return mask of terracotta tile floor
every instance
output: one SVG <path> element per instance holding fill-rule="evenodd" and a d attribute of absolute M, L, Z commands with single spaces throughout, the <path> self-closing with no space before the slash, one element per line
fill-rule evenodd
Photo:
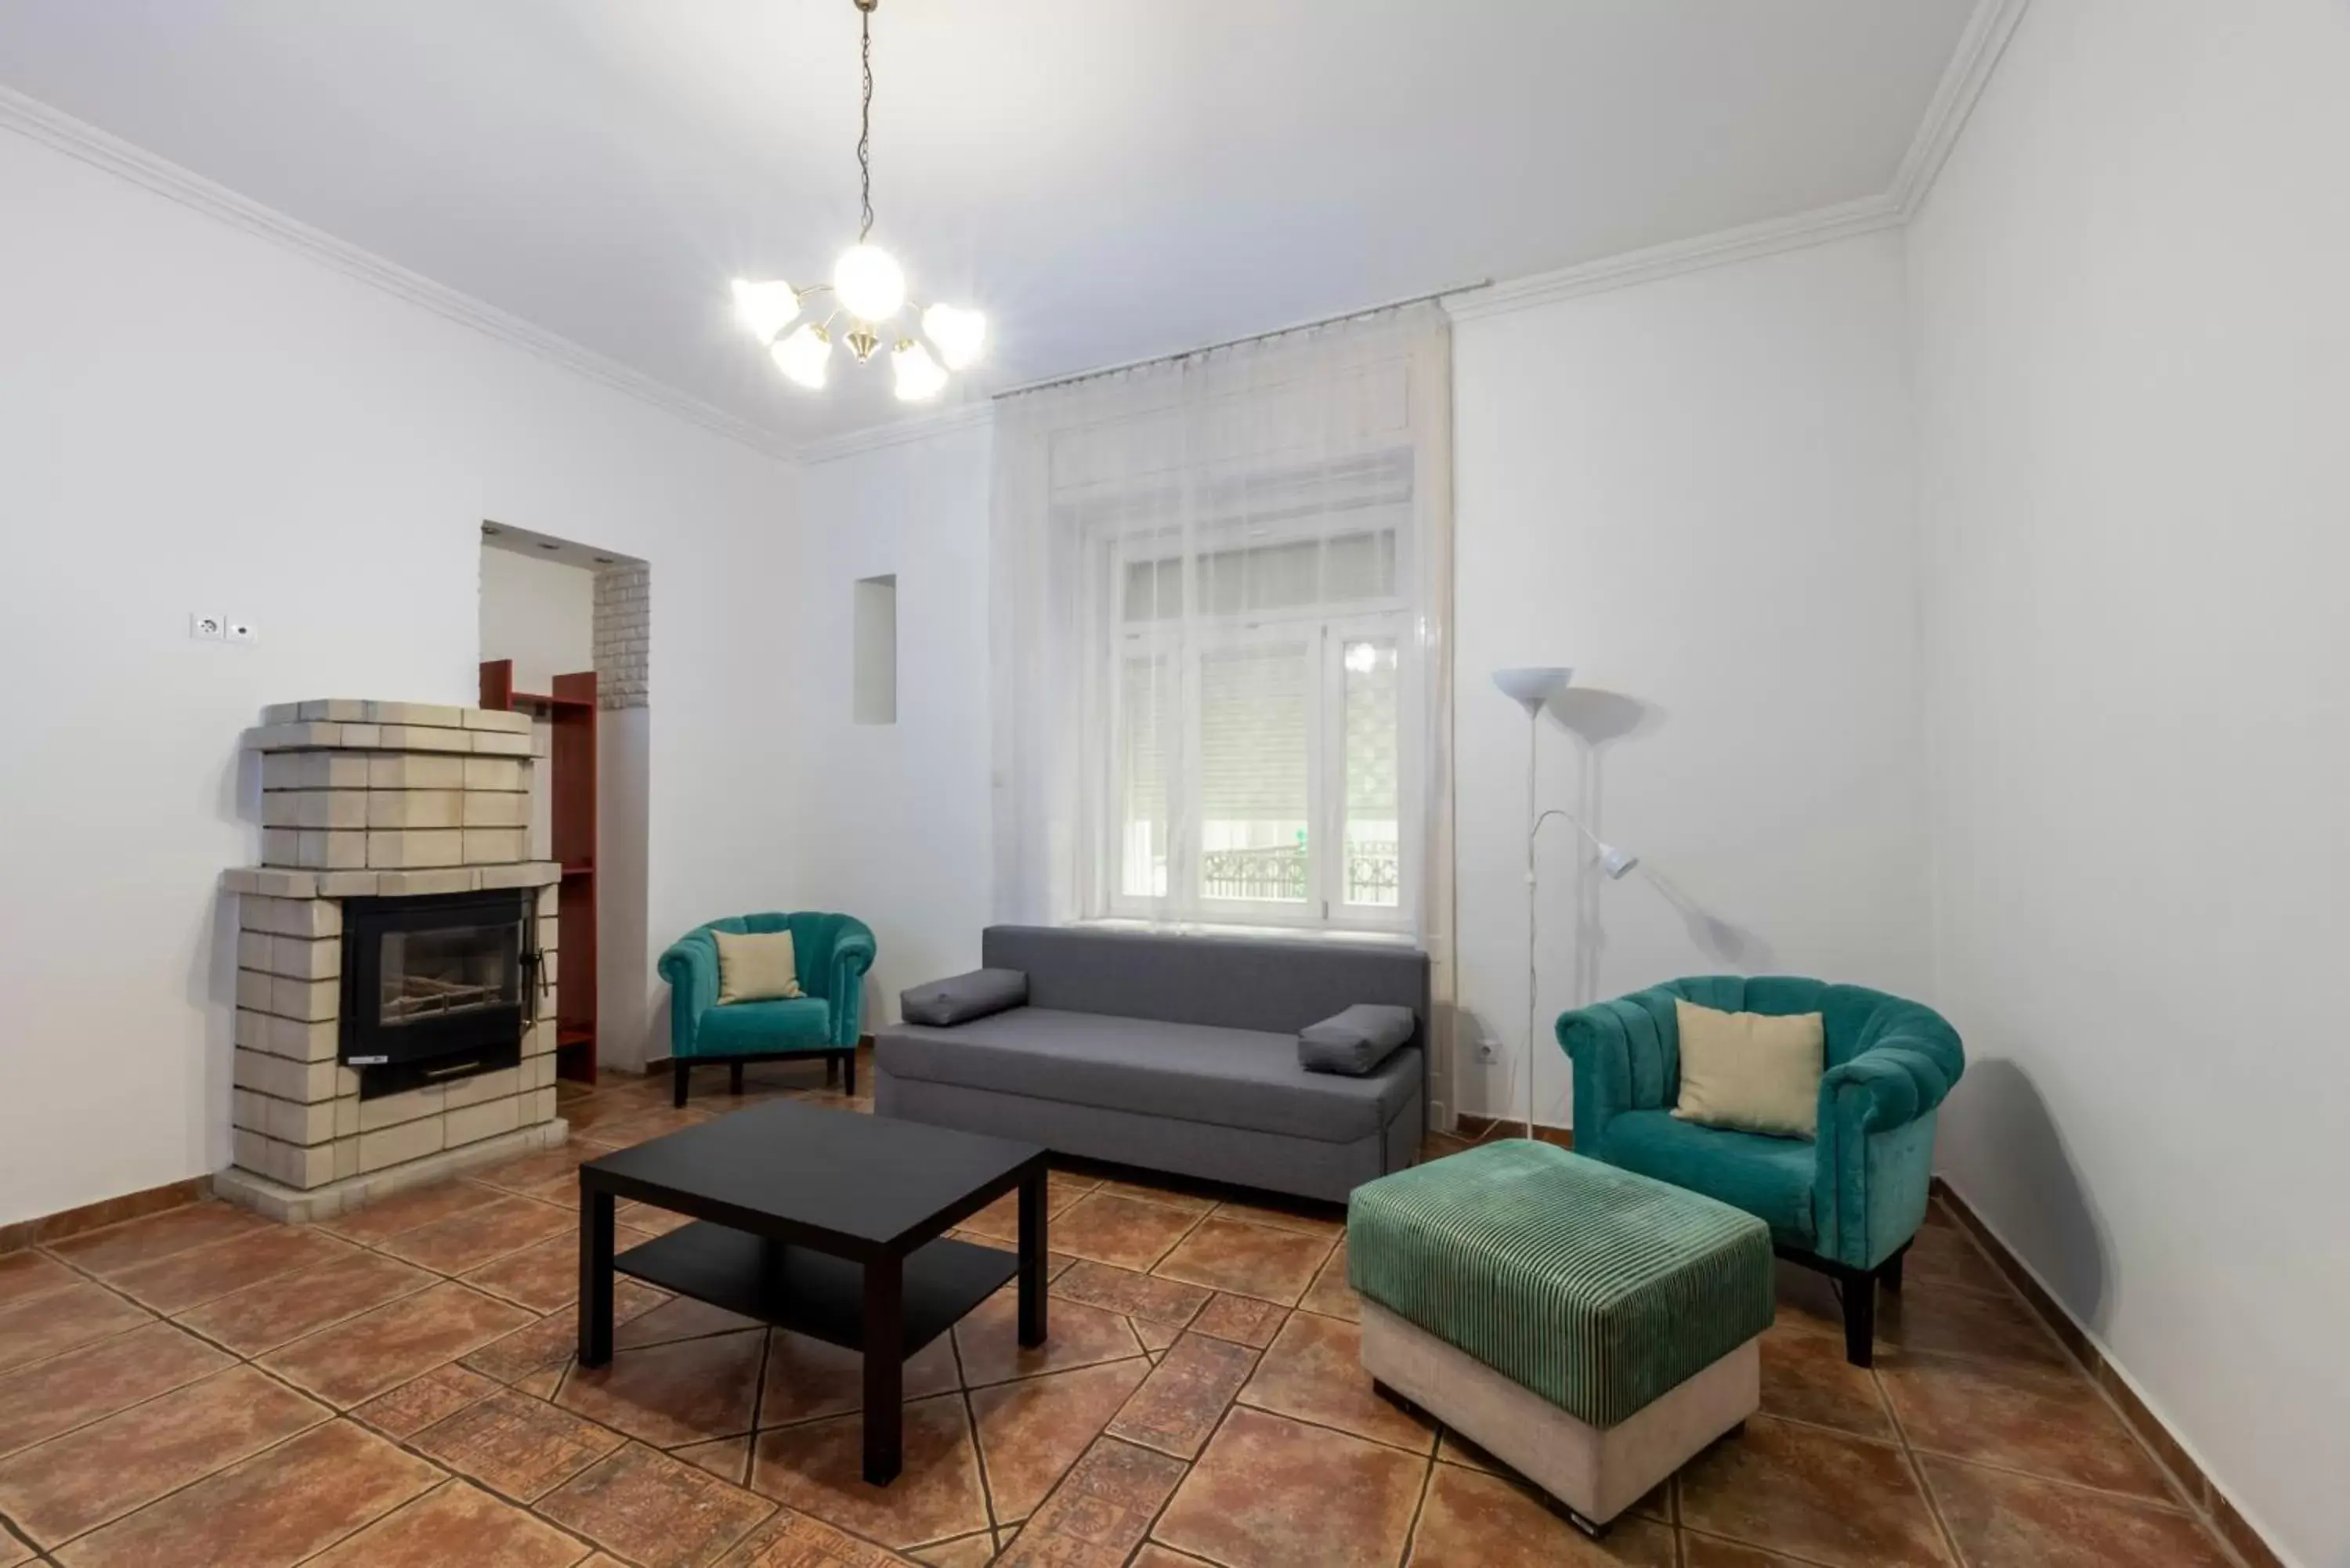
<path fill-rule="evenodd" d="M 574 1143 L 306 1231 L 269 1226 L 215 1204 L 180 1210 L 0 1259 L 0 1568 L 319 1564 L 331 1568 L 854 1568 L 1056 1564 L 1056 1568 L 1503 1568 L 1539 1564 L 2024 1568 L 2099 1563 L 2233 1564 L 2153 1458 L 1961 1231 L 1938 1214 L 1912 1253 L 1907 1297 L 1887 1299 L 1877 1370 L 1845 1364 L 1833 1297 L 1817 1276 L 1783 1270 L 1780 1321 L 1764 1343 L 1765 1411 L 1645 1501 L 1598 1544 L 1585 1541 L 1470 1444 L 1375 1397 L 1361 1373 L 1340 1211 L 1124 1172 L 1071 1168 L 1052 1179 L 1055 1314 L 1046 1347 L 1021 1350 L 1006 1292 L 909 1364 L 905 1473 L 888 1490 L 859 1479 L 857 1357 L 624 1281 L 614 1364 L 590 1375 L 573 1366 L 570 1173 L 579 1159 L 734 1107 L 712 1072 L 683 1117 L 670 1111 L 665 1079 L 563 1095 Z M 789 1095 L 868 1111 L 822 1088 L 817 1070 L 760 1067 L 751 1098 Z M 1009 1241 L 1010 1205 L 973 1217 L 966 1239 Z M 620 1215 L 639 1240 L 668 1221 L 633 1205 Z M 1433 1137 L 1431 1158 L 1465 1146 Z"/>

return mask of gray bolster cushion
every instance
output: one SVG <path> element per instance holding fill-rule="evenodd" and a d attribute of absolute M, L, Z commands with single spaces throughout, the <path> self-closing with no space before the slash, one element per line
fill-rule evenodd
<path fill-rule="evenodd" d="M 1301 1065 L 1308 1070 L 1355 1075 L 1367 1075 L 1411 1037 L 1417 1025 L 1413 1010 L 1403 1006 L 1358 1003 L 1300 1031 L 1298 1051 Z"/>
<path fill-rule="evenodd" d="M 981 969 L 950 978 L 928 982 L 904 991 L 900 995 L 901 1018 L 908 1023 L 949 1026 L 1026 1005 L 1028 986 L 1026 971 L 1008 969 Z"/>

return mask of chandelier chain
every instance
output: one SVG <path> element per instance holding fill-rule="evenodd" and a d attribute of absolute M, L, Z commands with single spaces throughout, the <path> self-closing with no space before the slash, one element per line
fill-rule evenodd
<path fill-rule="evenodd" d="M 870 7 L 860 5 L 862 82 L 863 88 L 858 156 L 860 171 L 861 217 L 858 239 L 860 244 L 865 242 L 874 223 L 874 215 L 871 201 L 871 182 L 869 151 L 870 113 L 874 85 L 871 59 Z"/>
<path fill-rule="evenodd" d="M 856 151 L 858 169 L 860 221 L 855 244 L 838 255 L 829 282 L 795 286 L 786 279 L 732 280 L 736 318 L 764 347 L 785 379 L 815 391 L 826 386 L 836 324 L 845 317 L 847 324 L 837 340 L 859 366 L 870 362 L 883 348 L 885 327 L 898 399 L 913 403 L 934 398 L 949 384 L 950 374 L 981 358 L 988 328 L 982 313 L 933 301 L 926 306 L 909 301 L 904 271 L 896 258 L 870 242 L 876 216 L 872 199 L 871 125 L 875 84 L 871 17 L 880 0 L 852 0 L 859 12 L 860 113 Z M 896 323 L 910 304 L 919 322 Z M 821 318 L 810 306 L 813 296 L 822 296 Z"/>

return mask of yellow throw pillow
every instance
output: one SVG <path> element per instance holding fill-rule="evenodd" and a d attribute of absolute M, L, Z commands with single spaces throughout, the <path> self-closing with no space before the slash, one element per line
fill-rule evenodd
<path fill-rule="evenodd" d="M 1815 1137 L 1818 1091 L 1824 1069 L 1824 1025 L 1822 1013 L 1773 1015 L 1717 1011 L 1676 999 L 1680 1063 L 1679 1099 L 1672 1116 L 1703 1125 L 1804 1139 Z"/>
<path fill-rule="evenodd" d="M 793 937 L 789 931 L 761 934 L 738 934 L 713 929 L 719 957 L 720 986 L 717 1001 L 720 1004 L 800 997 L 803 993 L 796 978 L 796 962 Z"/>

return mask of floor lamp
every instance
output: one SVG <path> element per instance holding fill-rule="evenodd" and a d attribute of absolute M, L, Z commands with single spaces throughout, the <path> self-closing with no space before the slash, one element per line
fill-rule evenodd
<path fill-rule="evenodd" d="M 1527 1092 L 1525 1124 L 1527 1138 L 1534 1138 L 1534 1064 L 1537 1012 L 1536 935 L 1537 893 L 1534 843 L 1540 824 L 1537 795 L 1538 721 L 1543 707 L 1566 691 L 1574 677 L 1571 667 L 1528 667 L 1496 670 L 1492 676 L 1497 689 L 1523 706 L 1529 722 L 1525 850 L 1525 877 L 1528 905 L 1527 971 L 1528 996 L 1524 1047 Z"/>

